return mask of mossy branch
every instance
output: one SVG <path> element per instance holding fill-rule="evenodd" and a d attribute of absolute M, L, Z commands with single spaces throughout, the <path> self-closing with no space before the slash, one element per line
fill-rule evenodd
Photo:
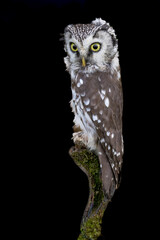
<path fill-rule="evenodd" d="M 106 198 L 103 191 L 102 180 L 100 174 L 100 167 L 98 157 L 92 152 L 80 146 L 75 146 L 70 149 L 70 155 L 74 161 L 87 176 L 88 177 L 89 185 L 89 197 L 88 202 L 83 215 L 81 223 L 81 232 L 78 238 L 78 240 L 97 240 L 98 238 L 101 234 L 101 227 L 103 215 L 108 204 L 110 200 Z"/>

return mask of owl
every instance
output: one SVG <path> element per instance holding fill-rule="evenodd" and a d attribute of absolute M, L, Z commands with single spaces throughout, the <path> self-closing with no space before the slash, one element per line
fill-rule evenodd
<path fill-rule="evenodd" d="M 71 107 L 74 114 L 74 124 L 73 142 L 83 142 L 86 148 L 95 153 L 98 157 L 100 165 L 103 188 L 106 196 L 110 196 L 119 184 L 119 178 L 122 165 L 123 151 L 122 121 L 123 101 L 123 97 L 119 61 L 118 44 L 114 29 L 105 21 L 100 18 L 93 20 L 90 24 L 82 24 L 68 25 L 64 31 L 64 48 L 67 55 L 64 59 L 67 71 L 70 73 L 71 79 L 71 86 L 72 94 Z"/>

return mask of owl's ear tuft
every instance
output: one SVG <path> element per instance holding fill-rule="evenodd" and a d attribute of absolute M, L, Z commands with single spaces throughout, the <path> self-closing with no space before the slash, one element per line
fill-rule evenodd
<path fill-rule="evenodd" d="M 92 21 L 92 24 L 99 26 L 106 24 L 106 21 L 101 19 L 102 18 L 96 18 L 96 19 Z"/>
<path fill-rule="evenodd" d="M 106 22 L 107 21 L 100 19 L 102 18 L 96 18 L 93 22 L 92 20 L 92 24 L 93 24 L 97 27 L 95 33 L 95 35 L 97 31 L 102 30 L 108 31 L 109 27 L 110 29 L 110 24 Z"/>

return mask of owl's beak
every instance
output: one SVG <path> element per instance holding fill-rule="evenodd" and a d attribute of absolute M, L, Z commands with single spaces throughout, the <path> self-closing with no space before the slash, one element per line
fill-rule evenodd
<path fill-rule="evenodd" d="M 84 57 L 82 57 L 82 66 L 85 67 L 86 66 L 86 62 Z"/>

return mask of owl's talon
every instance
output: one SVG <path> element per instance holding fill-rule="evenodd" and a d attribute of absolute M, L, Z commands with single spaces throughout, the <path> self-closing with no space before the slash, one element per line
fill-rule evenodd
<path fill-rule="evenodd" d="M 73 140 L 76 146 L 78 145 L 86 148 L 87 141 L 87 137 L 85 135 L 82 131 L 74 133 L 73 134 Z"/>

